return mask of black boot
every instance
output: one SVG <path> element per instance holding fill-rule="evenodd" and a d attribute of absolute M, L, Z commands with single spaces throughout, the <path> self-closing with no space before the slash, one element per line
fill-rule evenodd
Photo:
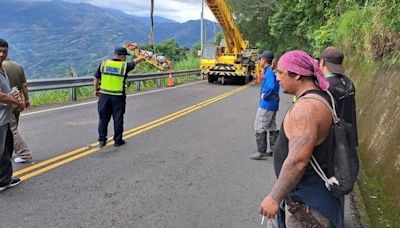
<path fill-rule="evenodd" d="M 273 156 L 273 152 L 275 147 L 275 144 L 279 135 L 279 130 L 275 131 L 270 131 L 269 134 L 270 149 L 267 153 L 267 156 Z"/>
<path fill-rule="evenodd" d="M 250 156 L 250 159 L 257 160 L 267 160 L 266 150 L 267 148 L 267 137 L 266 139 L 267 133 L 256 133 L 256 139 L 258 152 Z"/>

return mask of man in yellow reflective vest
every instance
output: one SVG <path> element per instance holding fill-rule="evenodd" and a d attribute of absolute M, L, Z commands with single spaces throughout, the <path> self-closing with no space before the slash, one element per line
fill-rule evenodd
<path fill-rule="evenodd" d="M 126 98 L 126 91 L 125 91 L 127 75 L 129 71 L 133 70 L 137 64 L 144 60 L 144 57 L 140 56 L 131 62 L 126 62 L 126 57 L 128 54 L 126 49 L 122 47 L 115 48 L 114 55 L 115 55 L 113 59 L 104 60 L 100 65 L 94 77 L 94 82 L 95 96 L 99 98 L 98 106 L 99 120 L 98 130 L 99 136 L 99 147 L 105 147 L 107 140 L 107 132 L 108 124 L 112 115 L 114 123 L 114 146 L 120 146 L 126 143 L 122 138 L 123 130 L 123 116 L 125 112 Z"/>

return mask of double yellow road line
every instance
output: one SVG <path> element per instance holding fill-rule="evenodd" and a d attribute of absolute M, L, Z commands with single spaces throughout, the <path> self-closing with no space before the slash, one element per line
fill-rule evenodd
<path fill-rule="evenodd" d="M 24 181 L 68 163 L 84 157 L 90 155 L 99 151 L 99 143 L 95 142 L 87 146 L 76 149 L 44 161 L 27 167 L 19 170 L 15 171 L 13 175 L 18 176 Z M 125 140 L 126 139 L 140 134 L 151 129 L 179 118 L 211 104 L 218 101 L 237 93 L 249 87 L 255 83 L 250 83 L 240 87 L 231 91 L 225 93 L 213 98 L 194 105 L 183 109 L 179 111 L 158 119 L 148 123 L 124 132 L 123 136 Z M 106 146 L 110 146 L 114 144 L 114 141 L 110 140 L 109 141 Z"/>

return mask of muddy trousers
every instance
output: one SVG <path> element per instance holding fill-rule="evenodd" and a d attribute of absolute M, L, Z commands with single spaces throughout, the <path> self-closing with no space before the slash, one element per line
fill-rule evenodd
<path fill-rule="evenodd" d="M 256 133 L 256 138 L 257 148 L 258 152 L 262 153 L 266 153 L 267 151 L 268 145 L 267 135 L 269 135 L 269 149 L 268 151 L 273 152 L 275 147 L 275 144 L 279 134 L 279 130 L 275 130 L 277 131 L 271 131 L 264 133 Z"/>
<path fill-rule="evenodd" d="M 0 186 L 4 186 L 9 184 L 11 180 L 13 169 L 12 171 L 11 155 L 12 157 L 13 147 L 13 136 L 8 123 L 7 125 L 0 126 Z"/>
<path fill-rule="evenodd" d="M 20 135 L 18 131 L 18 127 L 19 121 L 20 112 L 18 110 L 14 109 L 13 108 L 12 115 L 12 116 L 10 124 L 10 128 L 12 132 L 14 141 L 14 150 L 16 155 L 28 161 L 32 160 L 32 155 L 30 151 L 22 137 Z"/>
<path fill-rule="evenodd" d="M 257 111 L 255 120 L 254 124 L 254 128 L 256 133 L 256 139 L 258 152 L 262 153 L 266 153 L 267 152 L 268 144 L 267 136 L 269 133 L 270 149 L 272 151 L 273 151 L 277 137 L 278 137 L 279 133 L 276 126 L 276 111 L 269 111 L 259 107 Z"/>

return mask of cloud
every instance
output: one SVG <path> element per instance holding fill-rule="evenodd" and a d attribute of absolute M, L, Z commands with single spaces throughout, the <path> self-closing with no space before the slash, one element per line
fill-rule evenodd
<path fill-rule="evenodd" d="M 154 15 L 163 17 L 171 19 L 180 22 L 184 22 L 190 20 L 200 19 L 201 15 L 201 0 L 154 0 L 155 4 Z M 66 1 L 76 3 L 88 3 L 95 6 L 106 8 L 110 8 L 120 10 L 128 14 L 139 16 L 150 16 L 150 0 L 83 0 L 63 0 Z M 205 12 L 204 17 L 209 20 L 216 21 L 210 10 L 207 8 L 205 3 Z M 31 1 L 46 1 L 44 0 L 28 0 Z"/>

